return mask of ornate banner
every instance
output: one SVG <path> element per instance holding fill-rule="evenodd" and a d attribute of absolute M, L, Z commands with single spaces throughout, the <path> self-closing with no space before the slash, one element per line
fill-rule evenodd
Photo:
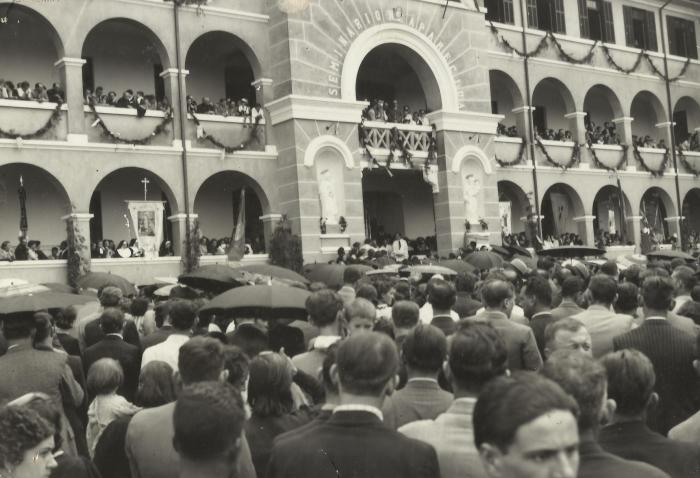
<path fill-rule="evenodd" d="M 554 192 L 550 194 L 555 230 L 555 235 L 558 236 L 566 232 L 566 227 L 569 216 L 569 201 L 567 196 L 563 194 Z"/>
<path fill-rule="evenodd" d="M 157 258 L 159 254 L 159 248 L 162 241 L 163 231 L 162 232 L 164 205 L 162 201 L 127 201 L 137 240 L 140 247 L 144 252 L 144 258 L 149 259 Z"/>
<path fill-rule="evenodd" d="M 499 215 L 500 219 L 501 229 L 504 234 L 511 234 L 512 228 L 511 201 L 507 201 L 505 202 L 499 202 Z"/>

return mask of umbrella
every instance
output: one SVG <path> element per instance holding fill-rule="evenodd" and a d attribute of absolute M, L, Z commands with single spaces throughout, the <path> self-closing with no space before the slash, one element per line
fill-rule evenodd
<path fill-rule="evenodd" d="M 308 280 L 300 274 L 287 268 L 269 264 L 252 264 L 239 267 L 240 270 L 246 271 L 252 274 L 257 274 L 267 276 L 278 279 L 284 279 L 305 284 L 307 284 Z"/>
<path fill-rule="evenodd" d="M 380 269 L 372 270 L 365 272 L 365 275 L 369 277 L 380 276 L 390 276 L 394 275 L 395 276 L 399 275 L 400 269 L 404 267 L 402 264 L 390 264 Z"/>
<path fill-rule="evenodd" d="M 188 286 L 199 289 L 222 292 L 245 284 L 252 280 L 252 275 L 245 271 L 238 268 L 234 268 L 223 265 L 216 264 L 199 267 L 196 271 L 179 276 L 179 282 Z"/>
<path fill-rule="evenodd" d="M 200 313 L 206 314 L 225 314 L 229 316 L 261 318 L 281 318 L 306 317 L 305 303 L 310 294 L 308 291 L 297 288 L 280 285 L 253 285 L 235 288 L 215 297 L 206 305 L 200 309 Z"/>
<path fill-rule="evenodd" d="M 490 247 L 491 252 L 493 252 L 500 255 L 504 258 L 506 259 L 510 259 L 513 254 L 508 248 L 498 245 L 491 245 Z"/>
<path fill-rule="evenodd" d="M 502 247 L 510 252 L 512 256 L 519 255 L 532 258 L 532 254 L 525 248 L 520 246 L 514 245 L 503 245 Z"/>
<path fill-rule="evenodd" d="M 473 273 L 477 270 L 473 265 L 468 263 L 463 260 L 457 259 L 447 259 L 449 260 L 440 261 L 439 265 L 453 270 L 459 274 Z"/>
<path fill-rule="evenodd" d="M 683 259 L 687 261 L 695 261 L 694 257 L 682 251 L 674 250 L 656 250 L 658 251 L 653 251 L 646 254 L 647 258 L 662 259 L 671 259 L 679 258 Z"/>
<path fill-rule="evenodd" d="M 480 270 L 486 270 L 501 267 L 503 263 L 503 258 L 499 255 L 493 252 L 487 251 L 476 251 L 466 256 L 465 261 Z"/>
<path fill-rule="evenodd" d="M 59 309 L 74 305 L 80 305 L 97 301 L 97 298 L 82 295 L 53 292 L 42 292 L 34 294 L 20 295 L 4 299 L 0 303 L 0 315 L 4 315 L 53 309 Z"/>
<path fill-rule="evenodd" d="M 49 283 L 45 283 L 39 284 L 46 287 L 51 290 L 49 291 L 55 292 L 59 292 L 61 293 L 72 294 L 75 290 L 70 286 L 66 284 L 51 282 L 47 282 Z"/>
<path fill-rule="evenodd" d="M 648 261 L 646 256 L 641 254 L 630 254 L 628 255 L 622 255 L 617 257 L 616 260 L 618 264 L 623 265 L 628 267 L 634 265 L 641 266 L 645 266 Z"/>
<path fill-rule="evenodd" d="M 0 288 L 0 298 L 4 298 L 18 296 L 22 296 L 35 293 L 46 292 L 51 290 L 47 287 L 36 284 L 21 284 L 19 285 L 12 285 L 5 287 Z"/>
<path fill-rule="evenodd" d="M 110 286 L 116 287 L 122 290 L 123 294 L 128 296 L 135 295 L 137 291 L 134 285 L 125 278 L 116 274 L 101 272 L 90 272 L 77 279 L 78 286 L 84 289 L 92 289 L 99 290 L 105 287 Z"/>
<path fill-rule="evenodd" d="M 304 274 L 309 281 L 314 282 L 322 282 L 330 288 L 343 286 L 343 276 L 346 268 L 352 268 L 358 270 L 362 275 L 374 269 L 372 267 L 360 264 L 347 265 L 339 264 L 330 264 L 321 263 L 317 264 L 309 264 L 304 266 Z"/>
<path fill-rule="evenodd" d="M 433 275 L 439 274 L 443 276 L 454 276 L 459 273 L 453 269 L 446 267 L 441 263 L 441 265 L 422 265 L 408 266 L 400 271 L 408 270 L 410 275 L 422 274 Z"/>
<path fill-rule="evenodd" d="M 571 258 L 575 257 L 598 256 L 604 255 L 606 251 L 604 250 L 593 247 L 581 246 L 562 246 L 560 247 L 555 247 L 538 251 L 538 255 L 556 258 Z"/>

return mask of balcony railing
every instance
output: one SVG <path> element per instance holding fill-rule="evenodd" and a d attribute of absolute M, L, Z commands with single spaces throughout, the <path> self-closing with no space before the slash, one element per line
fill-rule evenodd
<path fill-rule="evenodd" d="M 56 103 L 46 102 L 41 103 L 34 101 L 0 99 L 0 129 L 11 134 L 27 135 L 35 132 L 41 128 L 47 125 L 58 105 Z M 60 118 L 42 135 L 40 139 L 51 140 L 65 140 L 67 136 L 67 130 L 66 117 L 67 105 L 63 104 L 60 109 Z"/>
<path fill-rule="evenodd" d="M 627 157 L 623 150 L 623 146 L 618 145 L 593 144 L 592 147 L 586 147 L 586 151 L 589 157 L 589 161 L 591 168 L 600 168 L 593 158 L 593 153 L 597 159 L 605 168 L 618 169 L 618 168 L 623 169 L 624 168 Z"/>
<path fill-rule="evenodd" d="M 386 155 L 392 146 L 397 149 L 401 148 L 400 144 L 405 144 L 406 148 L 412 153 L 419 152 L 428 153 L 430 147 L 432 130 L 431 126 L 422 126 L 406 124 L 369 121 L 364 122 L 367 133 L 368 146 L 376 150 L 386 150 Z"/>
<path fill-rule="evenodd" d="M 495 139 L 495 154 L 497 161 L 507 164 L 515 165 L 524 163 L 527 158 L 527 154 L 522 148 L 523 142 L 522 138 L 517 137 L 497 136 Z"/>
<path fill-rule="evenodd" d="M 120 108 L 108 106 L 95 106 L 96 110 L 106 127 L 122 140 L 141 140 L 148 138 L 148 145 L 159 146 L 173 145 L 172 123 L 166 126 L 166 131 L 151 137 L 156 127 L 164 121 L 166 113 L 158 110 L 147 110 L 144 117 L 138 119 L 136 110 L 131 108 Z M 89 142 L 100 143 L 115 143 L 112 138 L 104 134 L 104 129 L 97 124 L 95 117 L 89 106 L 85 105 L 84 110 L 84 120 Z"/>
<path fill-rule="evenodd" d="M 566 141 L 540 140 L 544 150 L 538 146 L 535 147 L 535 154 L 538 166 L 546 166 L 555 167 L 557 166 L 576 167 L 578 164 L 570 164 L 574 153 L 574 142 Z M 547 158 L 549 154 L 549 159 L 557 165 L 551 163 Z"/>
<path fill-rule="evenodd" d="M 638 170 L 644 171 L 645 167 L 652 171 L 660 171 L 663 169 L 667 170 L 670 166 L 672 169 L 672 164 L 668 164 L 664 165 L 666 151 L 665 149 L 651 148 L 638 148 L 639 154 L 644 163 L 644 166 L 639 159 L 635 162 Z"/>
<path fill-rule="evenodd" d="M 266 130 L 265 121 L 261 120 L 257 125 L 251 123 L 249 119 L 234 116 L 226 117 L 218 115 L 202 114 L 195 114 L 200 125 L 196 124 L 192 115 L 188 113 L 188 125 L 186 139 L 191 141 L 192 147 L 203 148 L 222 149 L 221 145 L 232 148 L 256 151 L 265 151 L 266 137 Z"/>

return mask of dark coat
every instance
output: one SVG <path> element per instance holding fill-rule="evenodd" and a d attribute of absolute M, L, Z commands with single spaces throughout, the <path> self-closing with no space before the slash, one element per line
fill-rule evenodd
<path fill-rule="evenodd" d="M 479 309 L 483 306 L 482 303 L 472 298 L 470 294 L 465 292 L 457 292 L 456 297 L 456 301 L 452 309 L 459 314 L 460 318 L 465 318 L 470 317 L 476 314 Z"/>
<path fill-rule="evenodd" d="M 580 443 L 579 452 L 580 460 L 579 467 L 578 478 L 669 478 L 667 474 L 652 466 L 641 462 L 626 460 L 605 451 L 597 443 L 584 441 Z"/>
<path fill-rule="evenodd" d="M 121 338 L 115 335 L 108 335 L 101 341 L 85 349 L 84 360 L 85 369 L 89 371 L 90 366 L 99 359 L 104 358 L 111 358 L 118 361 L 122 366 L 124 373 L 124 380 L 122 386 L 118 389 L 118 393 L 124 396 L 127 400 L 132 401 L 138 386 L 138 381 L 141 363 L 141 351 L 137 346 L 127 343 Z"/>
<path fill-rule="evenodd" d="M 67 354 L 80 357 L 81 356 L 79 342 L 76 338 L 67 333 L 59 332 L 56 335 L 56 336 L 64 350 Z"/>
<path fill-rule="evenodd" d="M 105 335 L 100 326 L 99 318 L 92 321 L 85 326 L 85 339 L 86 347 L 93 345 L 104 339 Z M 140 341 L 137 329 L 135 323 L 130 320 L 126 320 L 124 324 L 123 336 L 125 342 L 136 346 L 140 348 Z"/>

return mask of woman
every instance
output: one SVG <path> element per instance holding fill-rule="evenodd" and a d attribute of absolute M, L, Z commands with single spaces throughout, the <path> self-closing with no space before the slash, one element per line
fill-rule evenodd
<path fill-rule="evenodd" d="M 200 255 L 206 255 L 209 253 L 208 249 L 209 239 L 205 236 L 200 239 L 199 243 L 199 247 Z"/>
<path fill-rule="evenodd" d="M 129 250 L 130 248 L 132 254 L 131 257 L 142 257 L 143 255 L 143 251 L 140 247 L 138 240 L 139 239 L 133 238 L 132 238 L 129 244 Z"/>
<path fill-rule="evenodd" d="M 299 427 L 310 421 L 311 417 L 306 409 L 295 411 L 295 404 L 292 392 L 293 372 L 290 360 L 281 354 L 268 352 L 260 354 L 251 361 L 249 369 L 248 402 L 251 408 L 252 415 L 245 425 L 245 431 L 250 447 L 253 462 L 258 478 L 264 478 L 274 439 L 280 434 Z"/>
<path fill-rule="evenodd" d="M 175 256 L 172 243 L 170 240 L 164 240 L 161 245 L 159 251 L 159 255 L 160 257 L 171 256 Z"/>
<path fill-rule="evenodd" d="M 117 253 L 116 257 L 125 258 L 133 257 L 132 256 L 132 251 L 129 247 L 126 240 L 121 240 L 118 245 L 117 249 Z"/>
<path fill-rule="evenodd" d="M 149 302 L 146 298 L 138 297 L 133 299 L 129 307 L 129 312 L 133 318 L 135 324 L 140 338 L 149 335 L 157 330 L 155 318 L 155 313 L 153 310 L 149 310 Z"/>
<path fill-rule="evenodd" d="M 8 478 L 49 478 L 51 472 L 57 465 L 53 452 L 55 446 L 54 437 L 55 428 L 35 411 L 25 406 L 7 406 L 0 409 L 0 476 Z"/>

